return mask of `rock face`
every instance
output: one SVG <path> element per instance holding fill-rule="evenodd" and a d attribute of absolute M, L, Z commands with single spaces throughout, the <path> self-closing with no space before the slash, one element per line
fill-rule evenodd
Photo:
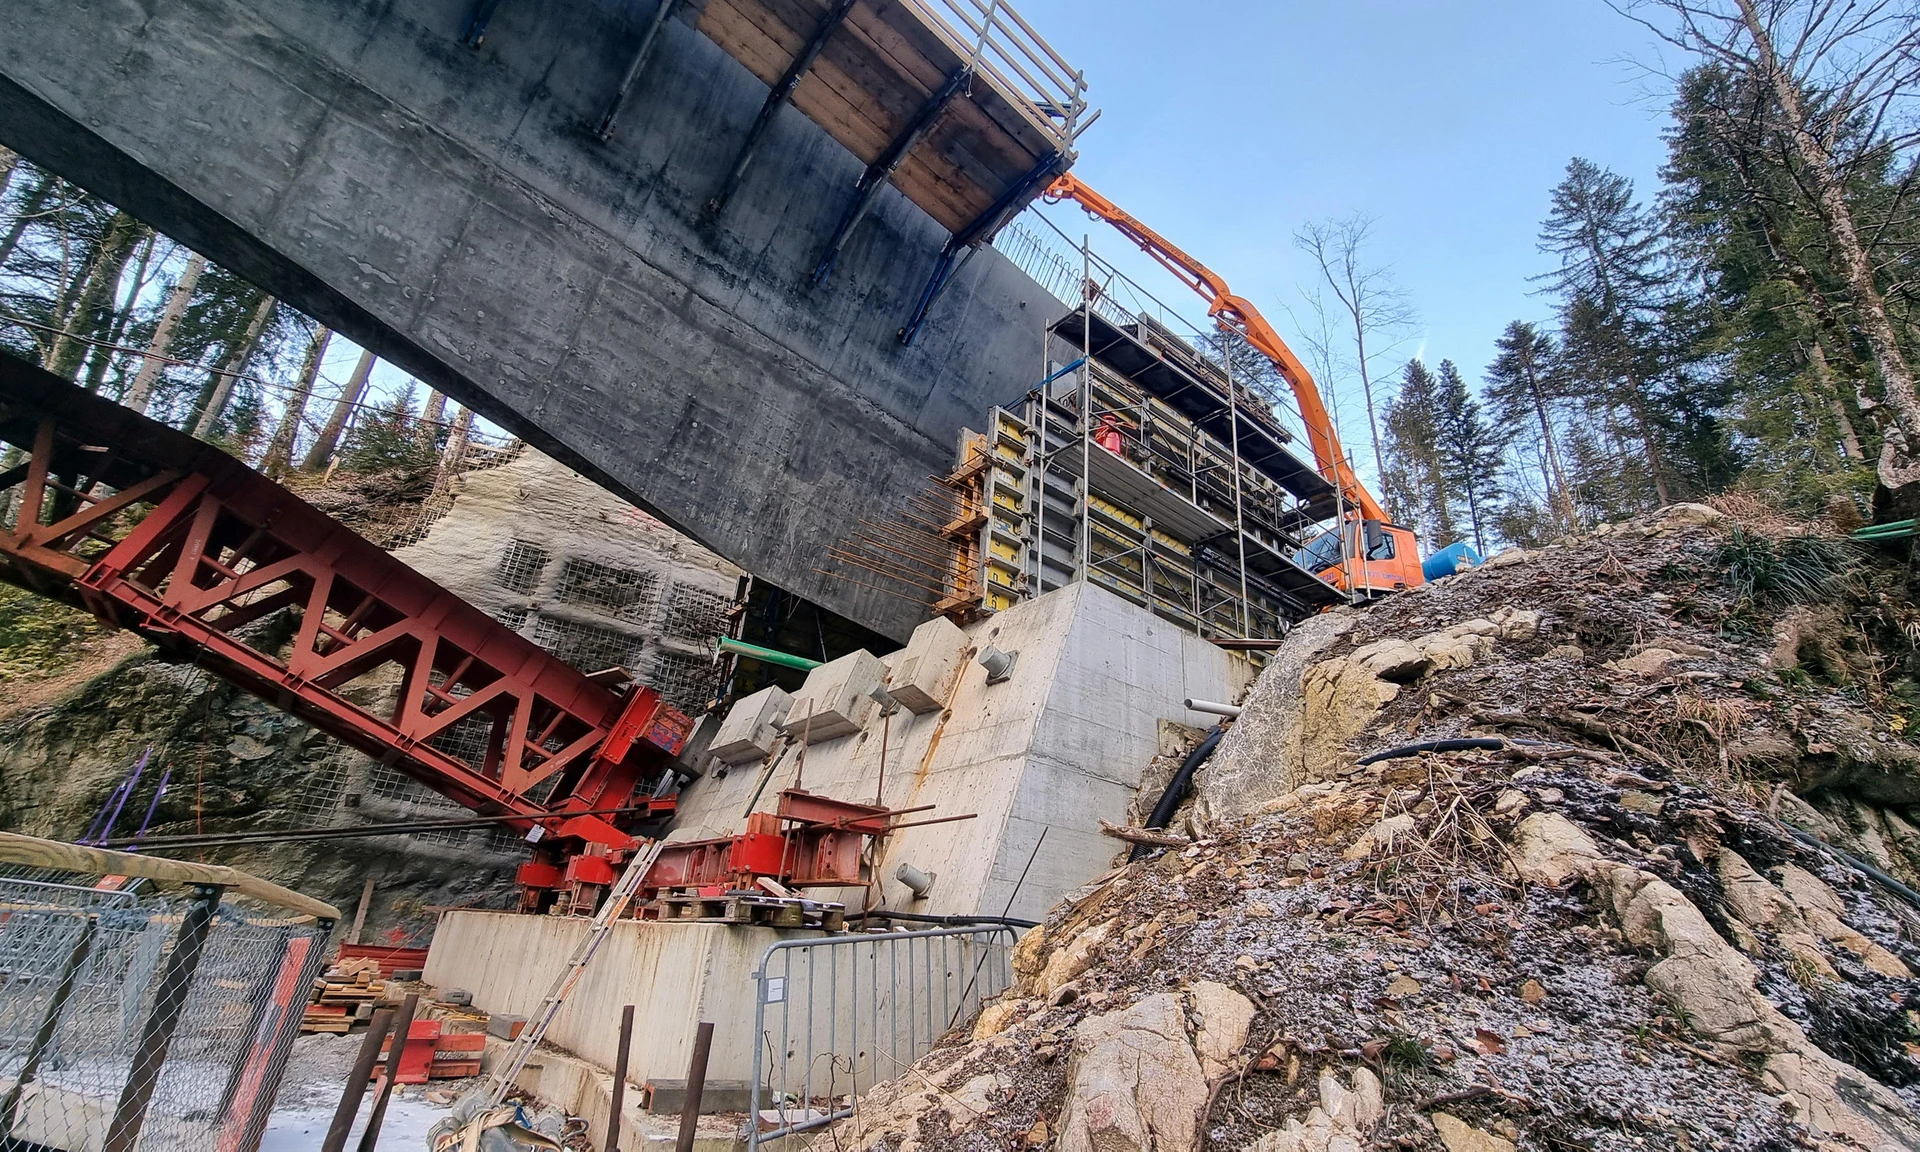
<path fill-rule="evenodd" d="M 1302 622 L 1290 635 L 1256 685 L 1242 720 L 1223 740 L 1209 769 L 1202 800 L 1211 819 L 1243 818 L 1280 793 L 1324 777 L 1341 762 L 1348 744 L 1409 684 L 1438 671 L 1467 668 L 1492 652 L 1496 642 L 1532 639 L 1539 627 L 1539 612 L 1509 607 L 1410 639 L 1386 638 L 1362 645 L 1344 657 L 1316 660 L 1357 622 L 1353 616 L 1333 613 Z"/>
<path fill-rule="evenodd" d="M 1198 1147 L 1200 1112 L 1208 1097 L 1207 1082 L 1186 1032 L 1185 1014 L 1176 996 L 1164 993 L 1146 997 L 1123 1010 L 1089 1018 L 1077 1029 L 1068 1072 L 1069 1098 L 1059 1126 L 1061 1152 L 1191 1152 Z"/>

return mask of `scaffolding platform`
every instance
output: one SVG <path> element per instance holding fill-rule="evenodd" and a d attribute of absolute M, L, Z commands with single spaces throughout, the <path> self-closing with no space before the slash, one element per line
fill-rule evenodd
<path fill-rule="evenodd" d="M 1337 495 L 1332 484 L 1286 446 L 1293 439 L 1254 398 L 1244 396 L 1236 403 L 1230 401 L 1225 385 L 1196 354 L 1171 347 L 1178 341 L 1158 338 L 1150 321 L 1140 318 L 1124 326 L 1104 317 L 1097 308 L 1072 310 L 1055 323 L 1051 332 L 1072 348 L 1086 348 L 1097 362 L 1167 403 L 1222 444 L 1233 443 L 1235 418 L 1239 425 L 1239 458 L 1270 478 L 1301 501 L 1309 517 L 1317 521 L 1336 515 Z"/>

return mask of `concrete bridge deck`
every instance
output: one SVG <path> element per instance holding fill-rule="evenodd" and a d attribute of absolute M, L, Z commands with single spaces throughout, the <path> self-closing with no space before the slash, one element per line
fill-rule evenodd
<path fill-rule="evenodd" d="M 654 7 L 648 0 L 503 4 L 480 51 L 460 44 L 469 0 L 10 0 L 0 7 L 0 142 L 118 204 L 478 410 L 757 574 L 880 631 L 904 636 L 914 606 L 817 573 L 828 545 L 858 518 L 881 514 L 951 461 L 956 431 L 991 405 L 1021 396 L 1043 373 L 1045 329 L 1061 306 L 990 248 L 964 264 L 911 347 L 895 339 L 951 234 L 894 190 L 882 193 L 819 288 L 810 276 L 865 165 L 794 109 L 781 110 L 725 214 L 709 225 L 703 212 L 767 97 L 768 86 L 692 26 L 698 4 L 668 20 L 609 143 L 593 131 Z"/>

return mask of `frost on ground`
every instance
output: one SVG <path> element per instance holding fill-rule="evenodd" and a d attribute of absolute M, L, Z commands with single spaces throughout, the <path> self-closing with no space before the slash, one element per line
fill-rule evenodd
<path fill-rule="evenodd" d="M 904 1076 L 870 1094 L 832 1137 L 839 1149 L 1059 1148 L 1063 1152 L 1294 1151 L 1401 1147 L 1491 1152 L 1509 1149 L 1920 1148 L 1920 987 L 1920 913 L 1894 885 L 1919 881 L 1920 843 L 1905 808 L 1920 799 L 1920 752 L 1905 737 L 1920 696 L 1905 570 L 1862 558 L 1816 578 L 1817 600 L 1781 594 L 1780 573 L 1753 572 L 1802 546 L 1750 508 L 1685 507 L 1536 552 L 1500 556 L 1482 570 L 1359 611 L 1327 614 L 1299 628 L 1265 673 L 1179 824 L 1194 841 L 1116 868 L 1060 907 L 1017 948 L 1015 987 Z M 1479 745 L 1420 751 L 1407 746 L 1464 737 Z M 1814 543 L 1805 554 L 1844 560 L 1843 545 Z"/>

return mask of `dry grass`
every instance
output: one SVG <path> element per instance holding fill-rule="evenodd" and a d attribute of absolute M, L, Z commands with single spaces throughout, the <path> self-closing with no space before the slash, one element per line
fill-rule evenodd
<path fill-rule="evenodd" d="M 1813 536 L 1840 538 L 1842 534 L 1831 524 L 1825 521 L 1806 520 L 1783 511 L 1760 494 L 1749 491 L 1735 490 L 1708 498 L 1705 503 L 1719 511 L 1749 533 L 1777 541 L 1798 536 Z"/>

